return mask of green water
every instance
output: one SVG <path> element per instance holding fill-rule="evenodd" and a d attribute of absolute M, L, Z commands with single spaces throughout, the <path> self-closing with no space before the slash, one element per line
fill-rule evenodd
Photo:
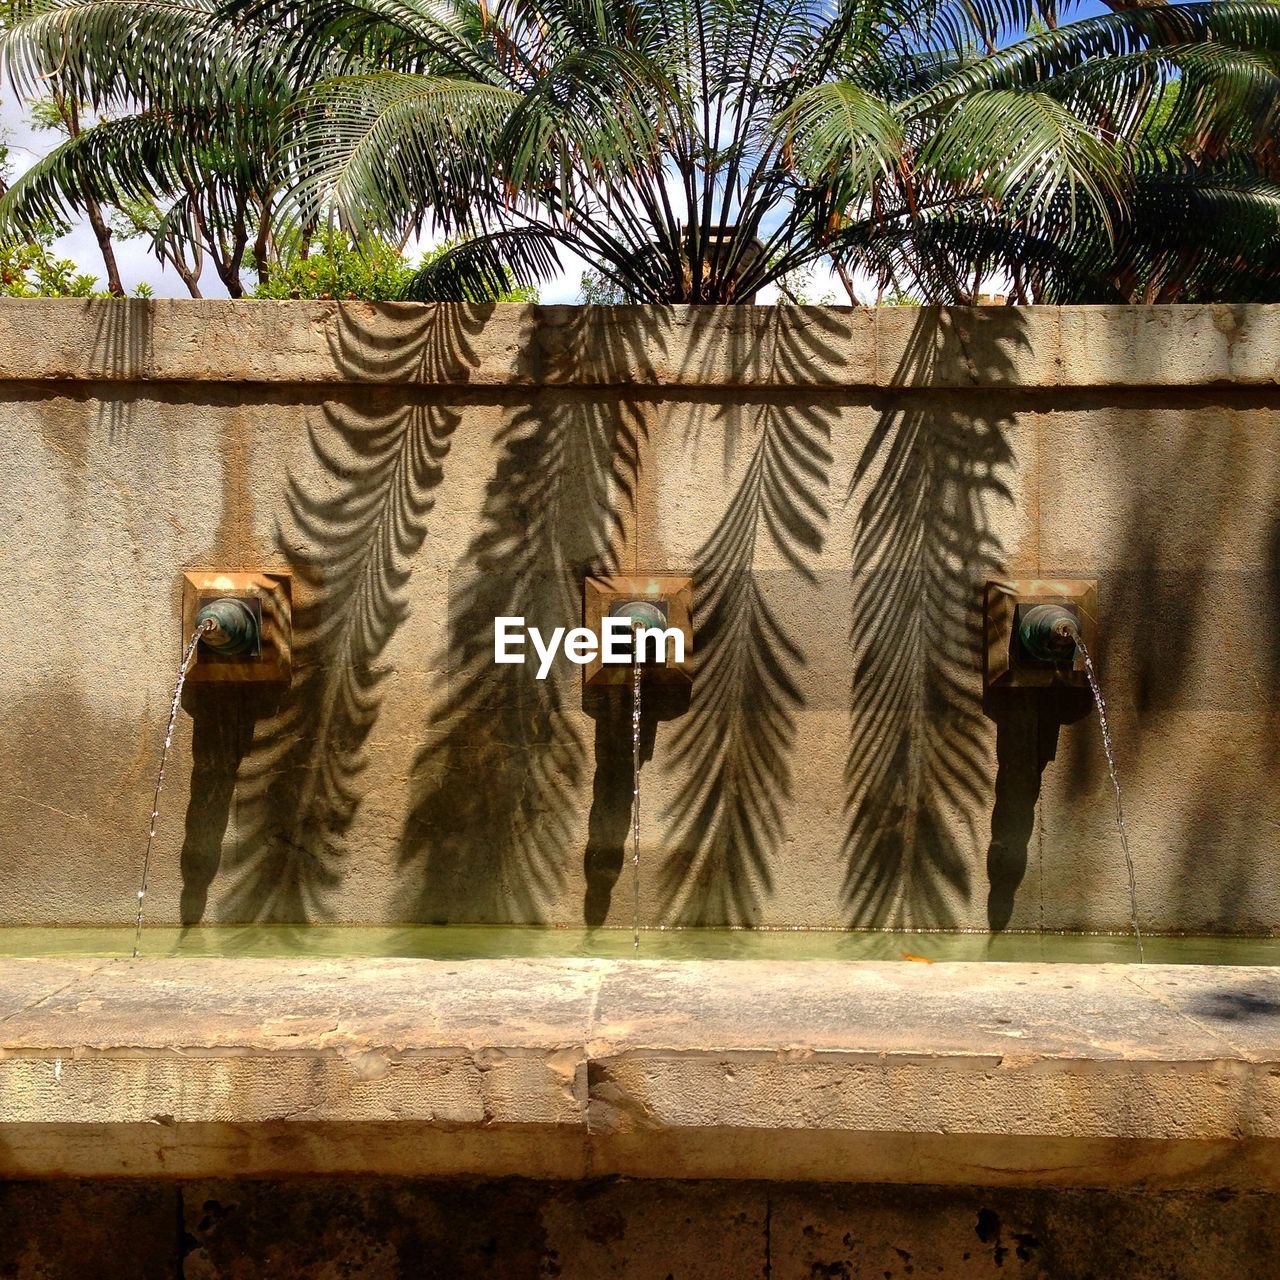
<path fill-rule="evenodd" d="M 176 928 L 150 927 L 143 930 L 142 956 L 399 957 L 443 959 L 557 957 L 682 960 L 700 959 L 1050 962 L 1055 963 L 1131 963 L 1137 959 L 1132 936 L 1035 933 L 858 932 L 811 930 L 674 929 L 641 931 L 639 951 L 634 949 L 630 930 L 500 926 L 256 926 Z M 130 956 L 133 943 L 132 928 L 0 928 L 0 956 Z M 1280 963 L 1280 938 L 1178 937 L 1145 936 L 1145 962 L 1170 964 L 1269 965 Z"/>

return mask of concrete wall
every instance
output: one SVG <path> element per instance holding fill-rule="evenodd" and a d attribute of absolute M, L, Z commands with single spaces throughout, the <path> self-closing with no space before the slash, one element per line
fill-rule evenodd
<path fill-rule="evenodd" d="M 0 557 L 9 585 L 0 638 L 0 921 L 122 924 L 131 920 L 160 741 L 180 648 L 180 573 L 191 568 L 274 569 L 294 574 L 296 679 L 282 699 L 223 688 L 189 689 L 163 803 L 147 918 L 168 922 L 510 920 L 630 924 L 630 884 L 618 883 L 630 787 L 623 707 L 583 703 L 578 668 L 563 664 L 550 682 L 491 662 L 493 615 L 522 614 L 539 625 L 575 623 L 587 569 L 692 573 L 699 670 L 689 707 L 661 706 L 646 726 L 642 917 L 650 923 L 1125 929 L 1129 905 L 1097 720 L 1083 705 L 1031 696 L 983 705 L 980 670 L 981 585 L 990 576 L 1098 577 L 1102 675 L 1112 715 L 1146 930 L 1279 931 L 1280 453 L 1275 447 L 1280 309 L 1262 307 L 921 310 L 465 308 L 284 303 L 9 301 L 0 304 Z"/>

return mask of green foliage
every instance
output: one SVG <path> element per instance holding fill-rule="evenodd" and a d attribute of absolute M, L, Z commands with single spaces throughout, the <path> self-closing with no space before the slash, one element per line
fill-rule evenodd
<path fill-rule="evenodd" d="M 500 298 L 549 276 L 567 250 L 589 265 L 584 295 L 657 302 L 735 302 L 823 263 L 872 274 L 882 292 L 969 303 L 993 277 L 1008 279 L 1013 300 L 1280 296 L 1280 4 L 1247 0 L 1139 6 L 1075 21 L 1057 0 L 643 0 L 203 0 L 3 0 L 0 61 L 22 93 L 56 92 L 91 123 L 41 159 L 0 202 L 0 220 L 20 236 L 93 200 L 116 209 L 143 206 L 156 252 L 197 274 L 206 254 L 234 296 L 246 269 L 256 269 L 261 290 L 448 299 Z M 360 262 L 341 249 L 310 268 L 294 262 L 300 227 L 339 225 L 367 246 Z M 410 271 L 384 251 L 432 224 L 454 243 Z M 1229 218 L 1206 234 L 1204 218 Z"/>
<path fill-rule="evenodd" d="M 33 127 L 41 131 L 66 134 L 67 130 L 63 114 L 57 103 L 52 97 L 46 96 L 30 100 L 26 105 L 26 114 Z"/>
<path fill-rule="evenodd" d="M 253 297 L 264 299 L 357 299 L 374 301 L 393 300 L 403 296 L 415 277 L 425 266 L 438 261 L 448 252 L 449 246 L 442 246 L 427 252 L 421 263 L 415 264 L 395 246 L 383 240 L 374 240 L 358 246 L 342 233 L 334 231 L 321 236 L 303 257 L 297 245 L 283 264 L 272 269 L 267 281 L 254 288 Z M 506 292 L 499 301 L 537 301 L 536 289 Z"/>
<path fill-rule="evenodd" d="M 154 238 L 159 231 L 164 215 L 154 200 L 123 199 L 111 210 L 110 225 L 113 233 L 124 240 L 143 236 Z"/>
<path fill-rule="evenodd" d="M 292 298 L 388 300 L 398 298 L 413 273 L 413 267 L 396 247 L 383 241 L 375 241 L 361 249 L 353 247 L 348 238 L 336 232 L 323 236 L 305 258 L 298 255 L 273 270 L 266 282 L 255 287 L 253 297 L 269 299 L 288 299 Z"/>
<path fill-rule="evenodd" d="M 93 275 L 80 272 L 74 262 L 57 256 L 46 243 L 36 241 L 26 242 L 0 241 L 0 297 L 92 297 L 105 296 L 97 287 L 97 280 Z"/>
<path fill-rule="evenodd" d="M 627 301 L 625 293 L 621 286 L 601 278 L 595 272 L 587 271 L 582 273 L 580 280 L 579 294 L 581 302 L 585 305 L 619 305 Z"/>

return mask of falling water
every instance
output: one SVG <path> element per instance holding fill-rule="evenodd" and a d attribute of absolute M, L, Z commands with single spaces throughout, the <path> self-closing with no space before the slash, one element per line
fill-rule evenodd
<path fill-rule="evenodd" d="M 633 783 L 632 828 L 633 916 L 633 940 L 635 949 L 639 950 L 640 942 L 640 755 L 641 729 L 641 685 L 643 665 L 637 660 L 633 665 L 632 706 L 632 743 Z"/>
<path fill-rule="evenodd" d="M 1106 708 L 1090 653 L 1082 639 L 1076 640 L 1084 660 L 1086 672 L 1098 712 L 1107 764 L 1116 802 L 1116 821 L 1127 870 L 1132 926 L 1137 948 L 1139 962 L 1143 962 L 1143 943 L 1139 926 L 1134 865 L 1129 846 L 1123 810 L 1120 787 L 1106 713 Z"/>
<path fill-rule="evenodd" d="M 159 800 L 164 781 L 167 758 L 178 714 L 183 687 L 194 658 L 197 646 L 203 634 L 213 629 L 216 624 L 212 619 L 206 619 L 192 634 L 184 652 L 178 674 L 162 749 L 150 820 L 150 828 L 144 858 L 140 887 L 137 893 L 137 903 L 133 957 L 137 959 L 140 949 L 144 901 L 147 888 L 152 848 L 156 832 L 159 810 Z"/>

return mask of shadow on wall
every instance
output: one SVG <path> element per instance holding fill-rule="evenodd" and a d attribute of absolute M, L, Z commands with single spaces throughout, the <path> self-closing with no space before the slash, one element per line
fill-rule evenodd
<path fill-rule="evenodd" d="M 1105 439 L 1101 464 L 1126 502 L 1116 532 L 1115 568 L 1103 576 L 1100 673 L 1112 714 L 1122 783 L 1140 771 L 1145 742 L 1170 728 L 1184 734 L 1190 716 L 1207 728 L 1229 714 L 1233 728 L 1217 740 L 1212 754 L 1191 751 L 1178 784 L 1180 822 L 1166 835 L 1167 850 L 1145 848 L 1140 832 L 1134 843 L 1141 908 L 1149 868 L 1170 859 L 1163 907 L 1184 929 L 1264 933 L 1270 930 L 1273 870 L 1258 854 L 1259 833 L 1280 820 L 1266 786 L 1280 750 L 1280 586 L 1280 530 L 1276 494 L 1280 471 L 1271 443 L 1261 441 L 1240 417 L 1268 406 L 1267 394 L 1238 388 L 1227 392 L 1146 393 L 1121 431 Z M 1107 787 L 1105 763 L 1098 736 L 1074 735 L 1067 764 L 1070 788 L 1076 797 L 1096 795 Z M 1123 897 L 1123 871 L 1110 881 L 1114 897 Z M 1196 680 L 1208 653 L 1212 655 L 1211 678 Z M 1108 682 L 1112 669 L 1126 673 L 1120 688 Z"/>
<path fill-rule="evenodd" d="M 1029 843 L 1034 832 L 1043 771 L 1056 757 L 1060 728 L 1084 717 L 1092 708 L 1092 696 L 1087 689 L 997 689 L 985 691 L 984 702 L 986 713 L 996 724 L 997 770 L 987 860 L 988 893 L 987 916 L 990 929 L 1004 931 L 1012 918 L 1016 896 L 1027 869 Z"/>
<path fill-rule="evenodd" d="M 992 528 L 992 504 L 1013 499 L 999 472 L 1013 462 L 1008 413 L 989 409 L 993 397 L 943 395 L 915 389 L 892 399 L 858 462 L 849 496 L 860 504 L 853 561 L 851 733 L 846 768 L 847 812 L 845 900 L 850 924 L 861 928 L 948 927 L 968 894 L 981 840 L 976 819 L 988 806 L 990 766 L 981 700 L 982 584 L 1001 571 L 1002 546 Z M 925 388 L 941 363 L 971 360 L 971 351 L 1000 352 L 998 367 L 981 370 L 986 382 L 1012 381 L 1011 349 L 1026 345 L 1022 318 L 1013 308 L 960 313 L 922 308 L 894 383 Z"/>
<path fill-rule="evenodd" d="M 594 762 L 584 918 L 602 921 L 621 865 L 629 801 L 629 738 L 624 711 L 606 701 L 587 705 L 597 720 L 593 744 L 579 727 L 578 672 L 538 682 L 531 666 L 493 666 L 493 617 L 513 614 L 544 630 L 580 622 L 582 576 L 624 567 L 645 421 L 642 398 L 566 387 L 503 414 L 477 532 L 450 576 L 448 645 L 433 657 L 435 706 L 411 773 L 400 857 L 405 921 L 538 920 L 563 886 L 574 813 Z M 361 800 L 365 744 L 381 707 L 382 653 L 407 614 L 410 566 L 421 548 L 460 414 L 423 394 L 371 391 L 360 403 L 326 405 L 309 427 L 312 461 L 289 479 L 277 545 L 295 577 L 294 682 L 279 704 L 242 707 L 235 731 L 197 723 L 200 770 L 184 850 L 184 921 L 199 920 L 214 873 L 228 877 L 220 918 L 300 923 L 327 918 L 329 898 L 346 871 L 348 832 Z M 974 815 L 986 812 L 989 770 L 980 694 L 981 582 L 1001 569 L 989 508 L 1010 496 L 998 474 L 1012 459 L 1005 416 L 972 412 L 976 400 L 910 390 L 893 399 L 860 460 L 849 497 L 860 505 L 853 569 L 853 661 L 844 898 L 852 925 L 945 925 L 968 888 L 979 844 Z M 792 600 L 766 579 L 809 590 L 826 532 L 835 396 L 815 392 L 802 404 L 784 388 L 834 356 L 839 313 L 778 311 L 731 355 L 772 378 L 752 406 L 713 410 L 722 434 L 745 432 L 751 452 L 742 478 L 694 563 L 696 626 L 693 702 L 672 730 L 671 767 L 692 780 L 664 815 L 673 834 L 660 876 L 663 920 L 680 924 L 753 923 L 772 886 L 770 862 L 784 848 L 805 654 Z M 406 309 L 339 309 L 334 348 L 350 374 L 379 368 L 404 381 L 465 383 L 486 308 Z M 973 349 L 991 351 L 1022 341 L 1016 311 L 952 316 L 923 309 L 898 381 L 927 384 L 932 365 L 967 349 L 954 325 L 1000 326 L 997 334 L 975 334 Z M 655 363 L 668 324 L 660 313 L 604 325 L 591 309 L 573 309 L 554 339 L 560 351 L 589 346 L 616 368 Z M 225 829 L 237 768 L 236 837 L 221 866 L 210 831 Z M 647 760 L 664 713 L 655 703 L 643 729 Z M 258 717 L 250 751 L 244 727 Z"/>
<path fill-rule="evenodd" d="M 100 386 L 101 405 L 100 424 L 107 426 L 109 443 L 122 444 L 128 436 L 139 392 L 138 377 L 153 364 L 153 338 L 154 308 L 147 299 L 109 299 L 94 302 L 93 309 L 97 322 L 93 342 L 92 364 L 106 384 Z"/>
<path fill-rule="evenodd" d="M 713 413 L 730 453 L 740 432 L 751 449 L 745 473 L 709 537 L 697 553 L 693 572 L 695 595 L 694 679 L 690 711 L 674 728 L 669 767 L 682 782 L 665 815 L 673 847 L 661 867 L 663 921 L 683 925 L 756 923 L 762 899 L 773 890 L 769 861 L 785 843 L 784 811 L 791 794 L 796 715 L 804 703 L 797 675 L 806 662 L 794 591 L 812 588 L 825 537 L 832 425 L 837 411 L 829 396 L 810 394 L 809 400 L 773 398 L 755 406 L 723 405 Z M 767 348 L 733 353 L 735 367 L 749 362 L 773 387 L 805 382 L 814 367 L 829 366 L 836 358 L 835 336 L 845 327 L 838 314 L 825 311 L 796 312 L 774 308 L 766 334 Z M 759 572 L 761 563 L 786 566 L 783 572 Z"/>
<path fill-rule="evenodd" d="M 401 843 L 401 866 L 408 888 L 406 918 L 415 921 L 504 920 L 541 921 L 546 901 L 561 888 L 574 829 L 570 819 L 589 766 L 588 744 L 578 726 L 578 674 L 537 680 L 533 664 L 494 667 L 493 624 L 495 616 L 522 617 L 543 632 L 580 625 L 583 576 L 614 572 L 621 566 L 629 534 L 624 512 L 633 506 L 644 418 L 640 406 L 612 392 L 552 390 L 506 416 L 495 441 L 499 458 L 486 490 L 479 528 L 450 579 L 448 650 L 436 656 L 438 709 L 410 778 L 410 803 Z M 602 324 L 594 308 L 567 309 L 567 325 L 555 337 L 568 353 L 589 345 L 595 358 L 625 369 L 661 355 L 665 322 L 649 311 L 635 324 Z"/>
<path fill-rule="evenodd" d="M 366 740 L 379 712 L 385 668 L 378 662 L 394 630 L 405 620 L 411 561 L 423 543 L 459 414 L 440 405 L 405 400 L 376 390 L 364 395 L 361 409 L 346 403 L 326 404 L 309 426 L 309 442 L 320 474 L 307 466 L 287 480 L 285 521 L 277 528 L 276 544 L 294 577 L 293 682 L 270 718 L 260 720 L 250 753 L 239 767 L 236 838 L 221 867 L 229 882 L 219 913 L 223 920 L 303 923 L 326 918 L 328 896 L 343 876 L 347 833 L 362 797 L 360 783 Z M 476 360 L 472 339 L 483 325 L 488 308 L 366 309 L 339 308 L 333 345 L 341 368 L 354 376 L 375 369 L 402 381 L 460 381 Z M 184 857 L 184 923 L 197 922 L 217 862 L 211 838 L 193 837 L 190 814 Z M 225 823 L 227 776 L 245 745 L 241 736 L 212 748 L 219 762 L 192 797 Z M 242 723 L 270 709 L 257 706 Z"/>
<path fill-rule="evenodd" d="M 191 779 L 180 865 L 182 884 L 179 917 L 184 926 L 199 924 L 206 913 L 209 888 L 221 868 L 224 842 L 232 813 L 240 767 L 252 748 L 256 723 L 276 713 L 282 694 L 266 686 L 188 683 L 183 694 L 183 705 L 192 718 Z"/>

